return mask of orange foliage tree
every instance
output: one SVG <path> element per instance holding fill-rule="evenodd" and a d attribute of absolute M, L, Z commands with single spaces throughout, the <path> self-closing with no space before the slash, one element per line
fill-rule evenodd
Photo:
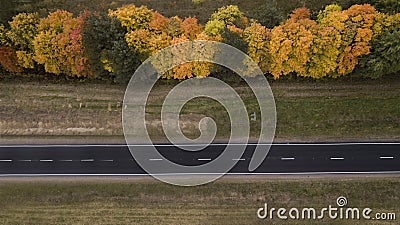
<path fill-rule="evenodd" d="M 308 76 L 307 66 L 311 59 L 313 52 L 312 44 L 315 38 L 318 27 L 316 22 L 310 19 L 310 11 L 305 8 L 301 8 L 294 10 L 289 19 L 279 26 L 272 29 L 271 38 L 269 48 L 271 56 L 271 66 L 270 71 L 275 78 L 277 78 L 282 75 L 286 75 L 292 73 L 296 73 L 300 76 Z"/>

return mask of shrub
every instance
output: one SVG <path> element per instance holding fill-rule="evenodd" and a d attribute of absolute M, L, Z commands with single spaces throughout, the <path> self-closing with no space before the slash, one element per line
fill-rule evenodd
<path fill-rule="evenodd" d="M 394 14 L 400 12 L 400 2 L 396 0 L 339 0 L 336 2 L 344 8 L 347 9 L 354 5 L 360 5 L 369 4 L 373 6 L 374 6 L 374 8 L 380 12 L 385 13 Z"/>
<path fill-rule="evenodd" d="M 244 52 L 247 52 L 248 43 L 243 39 L 243 34 L 244 30 L 239 28 L 238 28 L 235 26 L 228 25 L 223 31 L 221 35 L 222 39 L 223 42 L 236 48 Z"/>
<path fill-rule="evenodd" d="M 326 76 L 333 76 L 336 74 L 336 70 L 338 66 L 337 60 L 340 53 L 339 49 L 340 45 L 340 40 L 336 37 L 337 33 L 334 28 L 330 27 L 324 27 L 318 26 L 315 35 L 314 42 L 311 47 L 313 53 L 307 66 L 307 70 L 308 76 L 316 79 L 325 77 Z"/>

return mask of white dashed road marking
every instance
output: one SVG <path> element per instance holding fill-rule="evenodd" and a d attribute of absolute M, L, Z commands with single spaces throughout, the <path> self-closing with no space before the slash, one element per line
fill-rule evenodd
<path fill-rule="evenodd" d="M 293 157 L 288 158 L 290 157 L 286 158 L 281 158 L 282 161 L 292 161 L 296 159 Z"/>
<path fill-rule="evenodd" d="M 205 159 L 199 158 L 198 161 L 211 161 L 212 159 L 207 158 Z"/>
<path fill-rule="evenodd" d="M 332 157 L 329 159 L 334 160 L 344 160 L 344 158 L 342 157 Z"/>
<path fill-rule="evenodd" d="M 81 162 L 94 162 L 94 159 L 82 159 Z"/>
<path fill-rule="evenodd" d="M 392 156 L 381 156 L 380 159 L 394 159 L 394 157 Z"/>

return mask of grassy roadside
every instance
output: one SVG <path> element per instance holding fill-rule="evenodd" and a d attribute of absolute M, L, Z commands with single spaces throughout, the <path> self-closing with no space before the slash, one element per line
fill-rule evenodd
<path fill-rule="evenodd" d="M 321 82 L 299 81 L 274 81 L 270 83 L 275 97 L 277 109 L 277 125 L 275 141 L 349 141 L 356 140 L 373 141 L 396 140 L 400 139 L 400 90 L 400 79 L 393 77 L 374 81 L 369 80 L 361 81 L 327 81 Z M 4 140 L 22 137 L 51 138 L 65 136 L 69 139 L 74 137 L 78 138 L 85 137 L 88 141 L 92 137 L 115 137 L 120 140 L 122 136 L 121 113 L 121 107 L 125 90 L 125 85 L 100 84 L 91 82 L 85 83 L 67 82 L 62 84 L 50 81 L 10 81 L 2 80 L 0 84 L 0 139 Z M 205 116 L 211 116 L 217 121 L 218 129 L 217 140 L 224 140 L 228 137 L 230 128 L 228 116 L 221 105 L 210 99 L 198 99 L 189 102 L 184 108 L 181 117 L 184 132 L 187 136 L 194 137 L 200 134 L 197 128 L 199 120 Z M 160 119 L 160 112 L 163 100 L 174 84 L 163 84 L 155 87 L 151 94 L 147 107 L 148 128 L 153 139 L 160 141 L 164 140 Z M 240 84 L 233 84 L 234 88 L 241 96 L 247 107 L 249 112 L 258 112 L 258 106 L 249 89 Z M 257 131 L 260 126 L 259 122 L 251 122 L 251 138 L 257 137 Z"/>
<path fill-rule="evenodd" d="M 190 188 L 178 187 L 146 179 L 132 180 L 127 179 L 107 180 L 87 180 L 79 181 L 66 179 L 46 180 L 0 180 L 0 218 L 1 224 L 146 224 L 281 224 L 282 220 L 259 220 L 256 216 L 257 209 L 261 207 L 266 202 L 272 207 L 298 208 L 311 207 L 318 209 L 331 205 L 336 207 L 336 199 L 340 196 L 345 196 L 348 200 L 348 207 L 370 208 L 375 212 L 394 212 L 399 216 L 400 181 L 398 177 L 386 178 L 374 178 L 365 179 L 359 178 L 307 178 L 299 179 L 295 178 L 273 179 L 240 179 L 226 178 L 210 184 Z M 335 220 L 313 220 L 286 221 L 292 224 L 397 224 L 399 218 L 395 221 Z"/>

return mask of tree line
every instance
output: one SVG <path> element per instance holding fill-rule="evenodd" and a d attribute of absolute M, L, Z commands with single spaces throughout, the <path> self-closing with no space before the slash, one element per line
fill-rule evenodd
<path fill-rule="evenodd" d="M 327 6 L 314 18 L 306 7 L 295 9 L 286 20 L 271 28 L 262 25 L 258 20 L 248 17 L 234 5 L 222 7 L 215 11 L 205 24 L 200 24 L 195 17 L 180 18 L 177 16 L 167 17 L 144 6 L 126 5 L 106 13 L 85 11 L 76 16 L 66 10 L 59 10 L 49 13 L 46 17 L 40 18 L 38 13 L 19 13 L 8 22 L 8 26 L 0 25 L 0 61 L 1 69 L 12 73 L 35 72 L 44 72 L 60 76 L 76 77 L 83 79 L 106 79 L 121 83 L 127 82 L 140 64 L 150 56 L 164 48 L 182 42 L 194 40 L 209 40 L 227 43 L 247 53 L 259 66 L 266 75 L 277 79 L 286 76 L 310 77 L 316 79 L 327 77 L 334 78 L 345 76 L 357 76 L 375 78 L 400 71 L 400 13 L 381 13 L 369 4 L 353 5 L 345 10 L 339 5 L 333 4 Z M 194 62 L 181 65 L 165 73 L 163 78 L 181 80 L 193 77 L 205 77 L 219 72 L 212 64 L 203 62 Z"/>

